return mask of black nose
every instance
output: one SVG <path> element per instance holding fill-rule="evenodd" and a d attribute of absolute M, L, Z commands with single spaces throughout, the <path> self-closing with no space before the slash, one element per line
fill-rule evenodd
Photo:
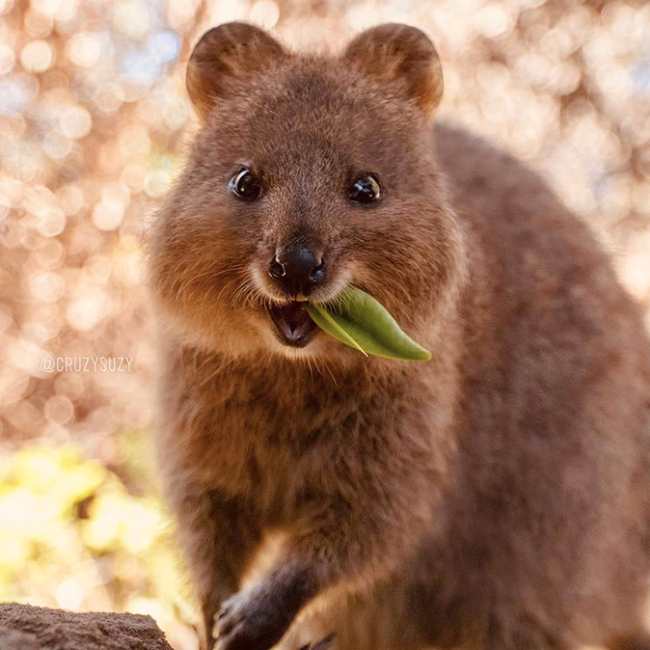
<path fill-rule="evenodd" d="M 323 282 L 325 278 L 325 271 L 322 256 L 309 246 L 305 244 L 291 244 L 278 250 L 270 265 L 269 274 L 293 297 L 302 294 L 307 297 L 315 287 Z"/>

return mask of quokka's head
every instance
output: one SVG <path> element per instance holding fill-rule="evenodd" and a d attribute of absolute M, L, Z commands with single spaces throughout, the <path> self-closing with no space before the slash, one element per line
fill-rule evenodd
<path fill-rule="evenodd" d="M 443 83 L 439 58 L 431 41 L 419 29 L 397 24 L 382 25 L 359 34 L 339 56 L 314 56 L 291 54 L 264 30 L 242 23 L 228 23 L 206 32 L 193 51 L 187 70 L 187 89 L 202 123 L 184 172 L 157 216 L 150 245 L 150 269 L 154 295 L 167 323 L 190 342 L 237 355 L 264 349 L 297 357 L 313 355 L 359 355 L 319 331 L 300 304 L 305 300 L 328 303 L 350 285 L 358 286 L 380 300 L 407 332 L 425 344 L 436 306 L 451 289 L 459 259 L 459 229 L 446 205 L 433 154 L 431 120 L 441 98 Z"/>

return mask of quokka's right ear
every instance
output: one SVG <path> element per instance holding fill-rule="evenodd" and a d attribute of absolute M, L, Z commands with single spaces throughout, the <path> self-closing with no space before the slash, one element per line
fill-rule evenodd
<path fill-rule="evenodd" d="M 393 23 L 380 25 L 366 30 L 355 37 L 348 46 L 343 55 L 344 60 L 355 65 L 368 74 L 385 83 L 399 85 L 406 96 L 413 100 L 426 117 L 431 118 L 437 110 L 443 91 L 443 76 L 439 56 L 431 40 L 420 29 L 402 24 Z"/>
<path fill-rule="evenodd" d="M 237 92 L 249 76 L 265 69 L 272 60 L 288 56 L 280 44 L 265 31 L 252 25 L 239 22 L 230 22 L 211 29 L 203 35 L 193 50 L 187 67 L 186 84 L 191 101 L 201 118 L 205 119 L 217 101 Z"/>

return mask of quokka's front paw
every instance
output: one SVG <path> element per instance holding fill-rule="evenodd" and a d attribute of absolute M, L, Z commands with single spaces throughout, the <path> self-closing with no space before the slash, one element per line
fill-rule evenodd
<path fill-rule="evenodd" d="M 293 615 L 283 611 L 274 601 L 272 593 L 268 593 L 261 589 L 252 589 L 234 595 L 224 602 L 215 622 L 216 643 L 213 650 L 268 650 L 283 636 L 291 622 Z"/>

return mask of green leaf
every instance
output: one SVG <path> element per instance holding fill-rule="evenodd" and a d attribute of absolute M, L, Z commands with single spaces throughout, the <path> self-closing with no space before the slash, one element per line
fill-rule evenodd
<path fill-rule="evenodd" d="M 333 303 L 325 306 L 317 303 L 308 303 L 304 307 L 314 322 L 324 331 L 337 340 L 366 354 L 392 359 L 409 360 L 430 360 L 431 353 L 411 339 L 402 329 L 386 309 L 374 298 L 360 289 L 351 286 Z"/>
<path fill-rule="evenodd" d="M 341 326 L 337 321 L 337 317 L 329 312 L 321 306 L 316 304 L 306 304 L 304 307 L 314 322 L 324 331 L 343 343 L 360 351 L 366 356 L 369 356 L 360 345 L 345 331 L 345 325 Z"/>

